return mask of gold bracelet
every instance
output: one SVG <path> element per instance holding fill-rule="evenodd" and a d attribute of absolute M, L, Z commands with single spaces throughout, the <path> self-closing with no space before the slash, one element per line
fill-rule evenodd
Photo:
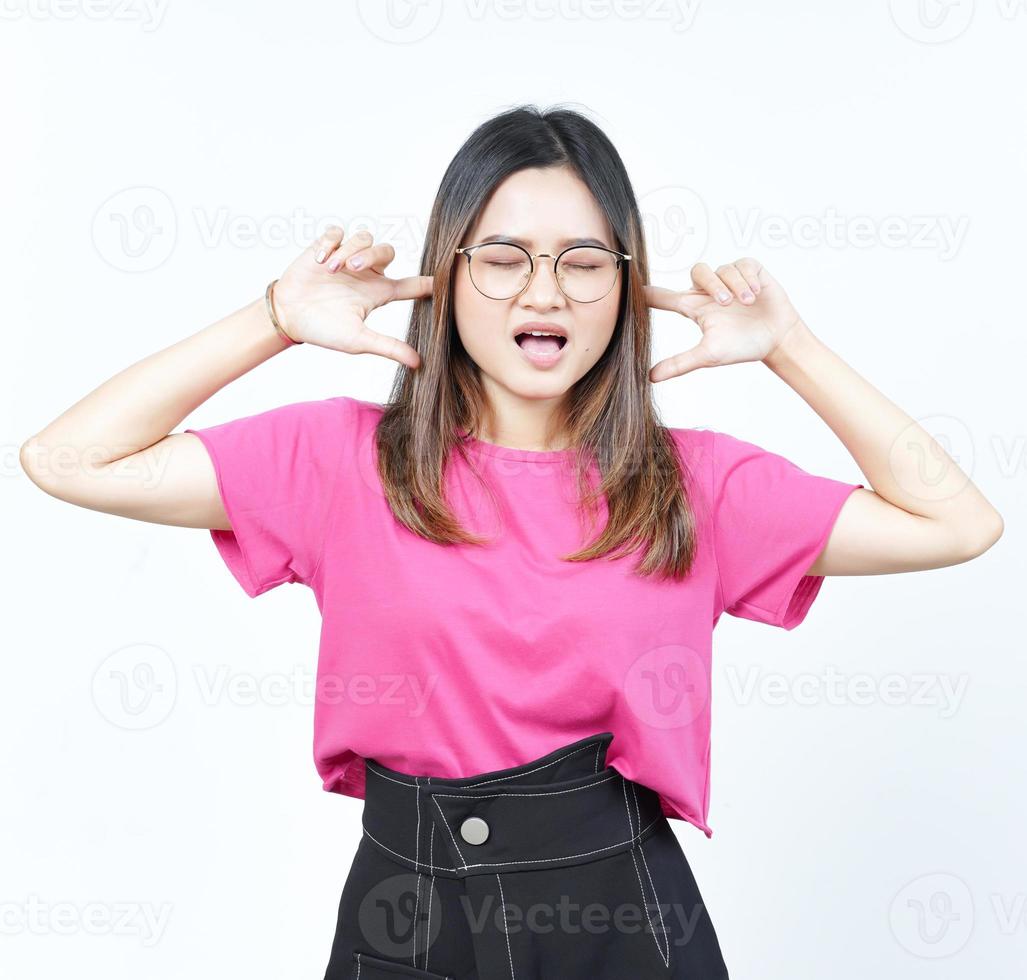
<path fill-rule="evenodd" d="M 272 324 L 275 330 L 281 338 L 291 345 L 296 345 L 304 342 L 295 340 L 286 333 L 279 322 L 273 308 L 272 293 L 273 288 L 279 279 L 274 279 L 268 285 L 265 294 L 265 299 L 267 311 Z"/>

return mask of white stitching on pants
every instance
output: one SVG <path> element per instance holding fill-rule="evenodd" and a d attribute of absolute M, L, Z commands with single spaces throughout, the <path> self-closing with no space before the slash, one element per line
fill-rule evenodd
<path fill-rule="evenodd" d="M 429 868 L 434 876 L 433 855 L 433 846 L 435 827 L 434 819 L 432 820 L 429 847 Z M 429 787 L 431 778 L 429 775 L 428 780 Z M 430 907 L 429 909 L 429 915 L 430 913 Z"/>
<path fill-rule="evenodd" d="M 383 843 L 376 838 L 364 827 L 362 832 L 377 845 L 383 849 L 411 864 L 417 865 L 416 861 L 408 856 L 394 850 Z M 460 868 L 452 868 L 440 865 L 436 866 L 437 870 L 456 872 Z"/>
<path fill-rule="evenodd" d="M 360 957 L 362 956 L 359 952 L 356 954 L 357 960 L 357 969 L 356 980 L 359 980 L 362 964 Z"/>
<path fill-rule="evenodd" d="M 433 795 L 433 800 L 440 813 L 453 842 L 455 848 L 465 869 L 467 866 L 466 861 L 457 843 L 445 814 L 437 800 Z"/>
<path fill-rule="evenodd" d="M 637 793 L 634 782 L 632 782 L 630 787 L 632 792 L 632 796 L 634 801 L 636 821 L 636 824 L 640 825 L 640 812 L 637 797 Z"/>
<path fill-rule="evenodd" d="M 508 925 L 506 917 L 505 899 L 499 874 L 497 872 L 496 876 L 500 891 L 502 912 L 503 916 L 504 931 L 506 938 L 506 942 L 511 975 L 512 980 L 516 980 L 516 976 L 513 963 L 508 930 Z"/>
<path fill-rule="evenodd" d="M 635 855 L 635 846 L 633 842 L 630 853 L 646 912 L 647 917 L 651 928 L 653 924 L 648 902 Z M 665 966 L 669 968 L 669 940 L 666 955 L 660 945 L 654 928 L 651 933 L 659 955 Z M 629 826 L 629 830 L 633 828 L 627 794 L 627 779 L 622 785 Z M 649 825 L 650 826 L 657 822 L 658 818 Z"/>
<path fill-rule="evenodd" d="M 425 941 L 424 968 L 428 972 L 428 958 L 431 941 L 431 935 L 430 926 L 434 886 L 434 868 L 432 867 L 433 853 L 433 841 L 435 825 L 434 820 L 432 820 L 429 847 L 429 867 L 432 873 L 429 884 L 428 907 Z M 429 776 L 426 780 L 430 787 L 431 776 Z"/>
<path fill-rule="evenodd" d="M 416 968 L 418 918 L 421 878 L 421 873 L 418 869 L 417 874 L 415 904 L 413 927 L 412 965 Z M 419 855 L 420 821 L 419 796 L 419 779 L 415 776 L 415 797 L 416 819 L 415 842 L 415 860 L 418 867 L 420 866 Z"/>
<path fill-rule="evenodd" d="M 616 778 L 619 774 L 615 772 L 609 776 L 584 785 L 563 790 L 525 793 L 517 792 L 507 792 L 500 794 L 444 794 L 436 792 L 433 797 L 479 800 L 483 799 L 505 797 L 538 797 L 563 794 L 591 789 Z"/>
<path fill-rule="evenodd" d="M 629 825 L 629 832 L 634 837 L 634 826 L 631 819 L 631 815 L 627 797 L 626 784 L 626 780 L 622 782 L 622 789 L 624 796 L 627 817 Z"/>
<path fill-rule="evenodd" d="M 480 867 L 489 867 L 541 863 L 545 863 L 589 856 L 640 840 L 641 836 L 658 822 L 661 818 L 657 817 L 631 838 L 600 848 L 591 851 L 551 858 L 507 861 L 508 862 L 482 862 L 471 864 L 464 863 L 458 868 L 452 868 L 440 865 L 434 867 L 439 870 L 453 872 Z M 388 847 L 363 828 L 363 833 L 381 848 L 398 857 L 412 864 L 416 864 L 415 860 Z"/>
<path fill-rule="evenodd" d="M 472 786 L 486 785 L 492 783 L 517 778 L 537 772 L 557 764 L 572 756 L 591 748 L 590 744 L 580 747 L 536 768 L 513 774 L 479 781 L 472 783 L 464 784 L 464 788 Z"/>
<path fill-rule="evenodd" d="M 665 939 L 665 944 L 667 951 L 667 961 L 668 968 L 670 955 L 669 940 L 658 896 L 644 852 L 643 844 L 639 843 L 638 850 L 641 857 L 655 898 L 657 911 L 660 917 L 660 923 Z M 633 782 L 631 787 L 633 796 L 635 800 L 636 815 L 638 811 L 637 791 Z"/>
<path fill-rule="evenodd" d="M 429 885 L 428 905 L 427 926 L 427 931 L 425 939 L 425 956 L 424 969 L 428 972 L 428 958 L 431 942 L 431 932 L 430 925 L 434 891 L 434 874 L 432 874 Z"/>

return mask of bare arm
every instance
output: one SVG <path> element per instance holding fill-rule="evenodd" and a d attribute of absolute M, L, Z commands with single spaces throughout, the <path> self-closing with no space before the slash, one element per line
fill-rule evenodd
<path fill-rule="evenodd" d="M 19 456 L 24 470 L 39 487 L 56 498 L 94 510 L 157 523 L 194 527 L 229 528 L 208 455 L 197 437 L 188 433 L 170 433 L 186 416 L 224 386 L 290 346 L 272 329 L 262 296 L 202 330 L 127 367 L 79 400 L 23 445 Z"/>
<path fill-rule="evenodd" d="M 659 362 L 650 369 L 650 380 L 661 381 L 703 368 L 759 359 L 796 391 L 840 438 L 874 489 L 854 489 L 842 506 L 825 547 L 806 574 L 819 575 L 878 574 L 944 567 L 968 561 L 990 548 L 1003 533 L 1003 518 L 938 442 L 902 410 L 856 372 L 814 335 L 769 271 L 755 259 L 744 258 L 713 270 L 704 262 L 692 268 L 693 289 L 683 291 L 647 286 L 650 306 L 675 311 L 699 324 L 703 338 L 692 348 Z"/>
<path fill-rule="evenodd" d="M 20 463 L 32 481 L 51 496 L 86 508 L 145 521 L 178 526 L 229 529 L 212 462 L 197 435 L 170 431 L 219 389 L 290 346 L 273 329 L 262 294 L 243 307 L 194 334 L 122 370 L 66 410 L 21 446 Z M 392 300 L 431 295 L 432 277 L 387 278 L 382 270 L 396 255 L 389 244 L 373 246 L 371 236 L 361 232 L 344 242 L 342 228 L 330 228 L 300 254 L 274 288 L 274 306 L 284 330 L 296 340 L 350 353 L 376 353 L 417 367 L 418 355 L 409 345 L 371 330 L 362 321 L 371 310 Z M 334 259 L 345 261 L 360 251 L 366 262 L 359 273 L 331 267 Z"/>
<path fill-rule="evenodd" d="M 907 571 L 948 566 L 979 556 L 1000 538 L 1003 530 L 1003 519 L 963 470 L 928 432 L 833 352 L 800 319 L 764 363 L 796 391 L 830 427 L 850 452 L 874 490 L 855 490 L 843 506 L 826 546 L 807 574 L 859 574 Z"/>

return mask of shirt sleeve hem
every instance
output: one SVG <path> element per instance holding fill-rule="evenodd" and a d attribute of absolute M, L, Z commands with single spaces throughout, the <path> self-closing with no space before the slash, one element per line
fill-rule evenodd
<path fill-rule="evenodd" d="M 202 432 L 188 427 L 185 431 L 197 437 L 205 447 L 212 462 L 217 482 L 218 489 L 226 514 L 233 529 L 209 528 L 211 538 L 228 569 L 249 597 L 253 598 L 289 579 L 273 583 L 262 583 L 254 573 L 243 545 L 234 529 L 239 525 L 235 518 L 234 505 L 225 492 L 221 462 L 212 442 Z"/>
<path fill-rule="evenodd" d="M 821 589 L 825 577 L 821 575 L 809 575 L 802 572 L 792 580 L 784 591 L 783 599 L 776 610 L 762 610 L 771 616 L 770 625 L 777 626 L 787 631 L 795 628 L 803 622 Z M 807 568 L 815 561 L 826 545 L 842 507 L 855 490 L 864 488 L 864 484 L 845 484 L 835 502 L 826 514 L 823 526 L 811 553 L 810 562 Z"/>

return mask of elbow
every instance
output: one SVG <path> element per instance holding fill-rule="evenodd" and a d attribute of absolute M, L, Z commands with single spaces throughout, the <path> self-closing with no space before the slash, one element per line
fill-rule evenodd
<path fill-rule="evenodd" d="M 19 451 L 19 463 L 23 471 L 33 483 L 42 488 L 42 471 L 39 460 L 42 450 L 35 435 L 22 444 Z"/>
<path fill-rule="evenodd" d="M 998 511 L 993 509 L 987 517 L 979 522 L 975 527 L 972 534 L 966 536 L 963 551 L 963 560 L 969 560 L 978 557 L 991 548 L 1002 536 L 1004 529 L 1004 521 Z"/>
<path fill-rule="evenodd" d="M 54 459 L 52 451 L 40 440 L 38 435 L 34 435 L 21 445 L 19 452 L 19 463 L 23 471 L 37 487 L 55 498 L 62 499 L 56 490 L 60 485 L 55 476 L 53 465 Z"/>

